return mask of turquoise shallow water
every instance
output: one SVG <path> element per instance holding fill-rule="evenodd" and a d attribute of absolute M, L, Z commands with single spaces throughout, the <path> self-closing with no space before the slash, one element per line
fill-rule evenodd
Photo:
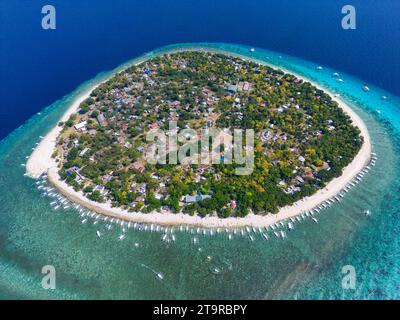
<path fill-rule="evenodd" d="M 400 248 L 399 231 L 400 183 L 398 178 L 400 142 L 400 99 L 372 86 L 370 92 L 361 91 L 362 81 L 345 74 L 339 75 L 345 83 L 338 83 L 331 75 L 334 70 L 317 71 L 315 64 L 291 57 L 260 49 L 251 54 L 248 47 L 220 43 L 203 45 L 245 55 L 278 65 L 305 76 L 342 95 L 364 120 L 369 130 L 378 159 L 375 166 L 357 187 L 352 189 L 340 203 L 336 203 L 319 216 L 319 224 L 306 220 L 295 224 L 295 228 L 284 241 L 271 235 L 267 242 L 258 234 L 253 242 L 247 237 L 235 236 L 230 242 L 225 234 L 210 236 L 198 236 L 199 244 L 193 244 L 191 234 L 175 232 L 176 241 L 168 243 L 161 241 L 162 234 L 129 229 L 123 242 L 118 240 L 122 228 L 115 226 L 108 231 L 103 223 L 93 224 L 93 219 L 82 225 L 76 210 L 52 210 L 49 198 L 42 197 L 33 180 L 24 176 L 25 168 L 20 164 L 25 162 L 36 142 L 52 128 L 73 99 L 87 88 L 108 76 L 110 72 L 102 73 L 32 118 L 0 142 L 0 298 L 105 299 L 187 299 L 213 298 L 262 299 L 400 299 Z M 41 286 L 43 265 L 54 265 L 56 272 L 56 290 L 44 290 Z M 343 290 L 341 284 L 343 276 L 341 270 L 344 265 L 353 265 L 356 271 L 356 290 Z M 160 48 L 144 56 L 149 56 L 194 43 Z M 367 208 L 373 213 L 367 217 L 361 212 Z M 95 236 L 98 229 L 104 234 L 100 239 Z M 163 279 L 157 278 L 158 271 L 164 275 Z M 382 95 L 388 95 L 388 100 L 381 100 Z"/>

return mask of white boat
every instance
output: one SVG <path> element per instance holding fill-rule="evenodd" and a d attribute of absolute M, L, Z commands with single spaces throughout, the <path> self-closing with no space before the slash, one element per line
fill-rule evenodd
<path fill-rule="evenodd" d="M 97 237 L 99 237 L 100 239 L 101 235 L 100 231 L 98 231 L 97 229 L 96 233 Z"/>
<path fill-rule="evenodd" d="M 232 240 L 232 234 L 228 234 L 228 239 L 231 240 Z"/>
<path fill-rule="evenodd" d="M 157 277 L 162 280 L 164 279 L 164 277 L 162 273 L 157 273 Z"/>
<path fill-rule="evenodd" d="M 366 209 L 368 210 L 364 210 L 363 212 L 366 216 L 370 216 L 371 214 L 370 210 Z"/>
<path fill-rule="evenodd" d="M 263 238 L 266 240 L 268 240 L 268 236 L 264 233 L 262 233 Z"/>
<path fill-rule="evenodd" d="M 371 90 L 370 89 L 367 85 L 364 85 L 362 88 L 363 90 L 367 92 Z"/>
<path fill-rule="evenodd" d="M 250 234 L 249 233 L 249 237 L 251 241 L 254 241 L 254 237 Z"/>
<path fill-rule="evenodd" d="M 318 223 L 318 220 L 314 217 L 312 217 L 312 220 L 316 223 Z"/>
<path fill-rule="evenodd" d="M 291 222 L 288 223 L 288 228 L 289 230 L 293 230 L 294 226 L 293 228 L 293 223 Z"/>
<path fill-rule="evenodd" d="M 323 67 L 321 66 L 317 66 L 316 69 L 319 70 L 323 70 Z"/>
<path fill-rule="evenodd" d="M 250 52 L 255 52 L 255 48 L 250 48 Z"/>
<path fill-rule="evenodd" d="M 281 233 L 281 237 L 284 239 L 286 237 L 286 233 L 282 230 L 279 232 Z"/>
<path fill-rule="evenodd" d="M 331 75 L 334 77 L 339 77 L 339 73 L 335 72 Z"/>
<path fill-rule="evenodd" d="M 339 82 L 342 83 L 344 82 L 344 80 L 340 78 L 336 80 Z"/>
<path fill-rule="evenodd" d="M 124 233 L 123 235 L 122 233 L 119 237 L 119 240 L 122 241 L 125 237 Z"/>
<path fill-rule="evenodd" d="M 84 219 L 80 222 L 83 224 L 85 224 L 87 221 L 87 219 Z"/>

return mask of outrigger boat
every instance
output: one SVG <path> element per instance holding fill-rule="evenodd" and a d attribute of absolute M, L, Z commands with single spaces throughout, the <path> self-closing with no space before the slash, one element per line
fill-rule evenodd
<path fill-rule="evenodd" d="M 312 217 L 312 220 L 316 223 L 318 223 L 318 220 L 314 217 Z"/>

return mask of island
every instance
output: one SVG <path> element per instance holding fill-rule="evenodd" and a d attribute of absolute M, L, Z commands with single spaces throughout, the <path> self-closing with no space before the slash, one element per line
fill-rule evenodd
<path fill-rule="evenodd" d="M 92 89 L 75 102 L 54 129 L 44 138 L 28 160 L 27 173 L 34 178 L 47 172 L 49 181 L 71 200 L 99 213 L 133 221 L 167 224 L 195 224 L 206 226 L 266 225 L 310 209 L 334 195 L 368 163 L 371 151 L 368 133 L 361 119 L 344 103 L 315 84 L 289 72 L 258 63 L 251 60 L 221 52 L 188 49 L 161 54 L 131 66 Z M 240 154 L 252 156 L 252 169 L 246 174 L 236 174 L 245 164 L 231 161 L 232 149 L 227 142 L 232 141 L 232 133 L 237 129 L 254 131 L 252 143 L 248 146 L 243 138 Z M 168 140 L 176 136 L 175 147 L 160 155 L 166 161 L 159 163 L 148 160 L 147 151 L 156 149 L 156 141 L 148 138 L 152 131 L 163 131 Z M 217 132 L 213 144 L 205 149 L 200 137 L 205 132 Z M 201 162 L 202 152 L 213 152 L 217 155 L 213 163 Z M 181 162 L 175 160 L 177 149 L 193 152 Z M 175 131 L 171 131 L 171 124 L 175 124 Z"/>

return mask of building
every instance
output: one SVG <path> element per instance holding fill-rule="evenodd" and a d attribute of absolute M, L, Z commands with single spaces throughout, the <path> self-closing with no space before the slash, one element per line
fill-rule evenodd
<path fill-rule="evenodd" d="M 75 125 L 74 124 L 74 128 L 78 131 L 86 131 L 86 129 L 87 121 L 84 121 L 79 123 Z"/>
<path fill-rule="evenodd" d="M 99 123 L 99 124 L 101 127 L 105 127 L 106 126 L 106 122 L 103 114 L 101 112 L 97 117 L 97 119 Z"/>
<path fill-rule="evenodd" d="M 193 196 L 189 195 L 186 195 L 185 198 L 185 202 L 188 203 L 193 203 L 204 200 L 205 199 L 211 198 L 211 196 L 209 195 L 197 195 Z"/>
<path fill-rule="evenodd" d="M 235 93 L 237 90 L 237 86 L 235 85 L 230 85 L 227 87 L 227 91 L 233 93 Z"/>

